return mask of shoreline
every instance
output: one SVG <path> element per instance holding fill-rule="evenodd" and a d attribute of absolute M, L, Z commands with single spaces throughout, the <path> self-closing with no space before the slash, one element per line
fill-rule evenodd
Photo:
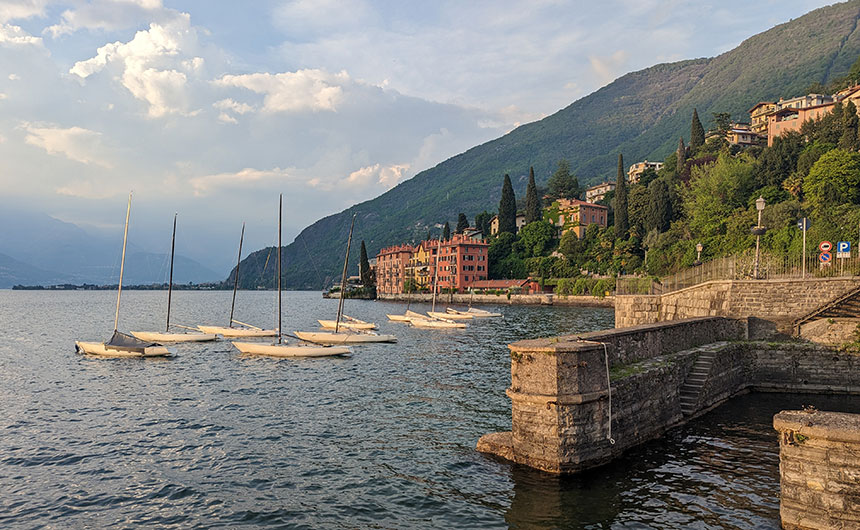
<path fill-rule="evenodd" d="M 543 294 L 513 294 L 509 295 L 505 294 L 492 295 L 488 294 L 475 295 L 454 293 L 437 294 L 437 302 L 457 304 L 468 304 L 473 303 L 507 305 L 551 305 L 581 307 L 596 307 L 615 308 L 615 296 L 598 297 L 590 296 L 559 296 L 551 293 Z M 377 300 L 385 301 L 416 302 L 432 302 L 433 294 L 425 293 L 419 294 L 377 294 Z"/>

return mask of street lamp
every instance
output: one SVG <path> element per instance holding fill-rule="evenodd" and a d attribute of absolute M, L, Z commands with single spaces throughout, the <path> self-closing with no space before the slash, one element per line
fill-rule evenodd
<path fill-rule="evenodd" d="M 703 245 L 701 243 L 697 243 L 696 248 L 697 254 L 697 258 L 694 264 L 696 266 L 702 265 L 701 264 L 701 253 L 703 249 Z"/>
<path fill-rule="evenodd" d="M 758 272 L 759 268 L 760 250 L 760 237 L 766 232 L 766 228 L 761 225 L 762 210 L 763 211 L 766 203 L 762 195 L 755 201 L 755 205 L 758 212 L 758 221 L 757 226 L 752 228 L 751 233 L 756 236 L 756 250 L 753 277 L 757 280 L 759 276 Z"/>

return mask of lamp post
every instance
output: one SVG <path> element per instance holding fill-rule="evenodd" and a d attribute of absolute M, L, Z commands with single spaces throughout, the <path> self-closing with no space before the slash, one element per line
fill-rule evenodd
<path fill-rule="evenodd" d="M 703 249 L 703 245 L 701 243 L 697 243 L 696 248 L 697 254 L 697 258 L 695 263 L 693 264 L 697 266 L 701 264 L 701 253 Z"/>
<path fill-rule="evenodd" d="M 763 197 L 761 196 L 755 201 L 755 205 L 758 212 L 758 219 L 757 226 L 752 228 L 752 234 L 756 236 L 756 250 L 753 275 L 754 279 L 758 279 L 759 275 L 760 245 L 760 237 L 767 231 L 761 224 L 762 211 L 763 211 L 766 203 Z"/>

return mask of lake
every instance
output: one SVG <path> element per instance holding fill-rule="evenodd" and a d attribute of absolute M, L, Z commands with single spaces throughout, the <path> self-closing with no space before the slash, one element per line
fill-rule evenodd
<path fill-rule="evenodd" d="M 511 380 L 507 344 L 520 339 L 613 327 L 611 309 L 482 305 L 504 313 L 505 318 L 479 320 L 464 330 L 425 330 L 387 321 L 384 313 L 403 313 L 406 304 L 346 300 L 346 314 L 379 323 L 381 332 L 397 334 L 399 343 L 357 346 L 351 358 L 279 359 L 241 356 L 227 341 L 175 345 L 176 355 L 167 359 L 99 359 L 74 354 L 74 340 L 107 340 L 113 328 L 115 292 L 0 291 L 0 528 L 128 527 L 453 528 L 778 528 L 778 443 L 770 422 L 775 411 L 810 404 L 822 409 L 860 412 L 856 398 L 751 394 L 742 396 L 660 439 L 630 451 L 613 464 L 575 477 L 560 478 L 478 454 L 474 445 L 484 433 L 510 430 L 510 403 L 504 392 Z M 227 324 L 231 292 L 175 292 L 171 320 L 181 324 Z M 160 330 L 164 325 L 166 292 L 128 291 L 123 294 L 120 330 Z M 316 329 L 316 318 L 334 318 L 338 301 L 323 299 L 317 291 L 284 293 L 284 331 Z M 274 292 L 239 292 L 235 319 L 267 327 L 274 325 Z M 413 310 L 429 310 L 428 304 L 413 304 Z"/>

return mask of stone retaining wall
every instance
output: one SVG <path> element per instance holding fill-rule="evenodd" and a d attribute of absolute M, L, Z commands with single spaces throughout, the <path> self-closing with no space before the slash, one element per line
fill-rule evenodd
<path fill-rule="evenodd" d="M 614 307 L 615 296 L 598 297 L 588 296 L 559 296 L 551 293 L 543 294 L 513 294 L 509 297 L 505 294 L 494 295 L 488 294 L 475 295 L 454 293 L 437 294 L 437 304 L 468 304 L 529 305 L 550 305 L 592 307 Z M 421 293 L 423 294 L 399 295 L 378 294 L 378 300 L 410 302 L 432 302 L 432 294 Z"/>
<path fill-rule="evenodd" d="M 752 316 L 772 322 L 781 332 L 790 332 L 792 321 L 811 312 L 826 303 L 860 286 L 860 278 L 845 278 L 816 279 L 765 280 L 728 280 L 712 281 L 663 295 L 619 295 L 615 299 L 616 328 L 694 317 L 719 316 L 731 318 L 741 318 Z"/>
<path fill-rule="evenodd" d="M 860 527 L 860 415 L 815 411 L 782 411 L 774 417 L 774 428 L 779 432 L 780 446 L 780 511 L 782 526 L 785 530 L 842 530 Z"/>
<path fill-rule="evenodd" d="M 511 387 L 506 391 L 512 402 L 512 432 L 485 435 L 478 443 L 478 450 L 496 455 L 549 472 L 572 473 L 607 463 L 627 449 L 661 435 L 668 429 L 685 421 L 680 405 L 680 390 L 698 356 L 705 352 L 715 354 L 706 383 L 700 391 L 693 416 L 751 388 L 762 390 L 785 391 L 860 393 L 860 355 L 802 343 L 766 343 L 744 341 L 748 323 L 717 317 L 708 317 L 546 339 L 521 341 L 511 345 Z M 612 406 L 607 379 L 607 356 L 610 370 Z"/>

